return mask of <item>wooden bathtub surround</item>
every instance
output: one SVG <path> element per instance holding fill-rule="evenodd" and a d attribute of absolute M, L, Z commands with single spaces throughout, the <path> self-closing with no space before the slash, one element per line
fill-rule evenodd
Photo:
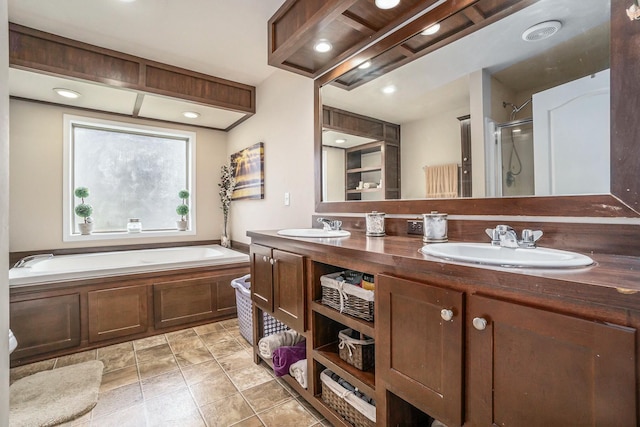
<path fill-rule="evenodd" d="M 250 272 L 247 263 L 231 264 L 152 273 L 133 274 L 110 277 L 10 288 L 10 324 L 20 344 L 11 356 L 12 367 L 37 361 L 168 332 L 186 327 L 234 317 L 236 313 L 235 291 L 230 285 L 230 281 Z"/>
<path fill-rule="evenodd" d="M 516 269 L 447 262 L 420 253 L 421 239 L 407 236 L 366 237 L 364 232 L 351 229 L 351 237 L 343 239 L 302 239 L 282 237 L 271 231 L 249 232 L 253 246 L 297 255 L 304 267 L 303 279 L 290 286 L 305 294 L 306 327 L 298 331 L 306 336 L 309 365 L 308 390 L 302 389 L 292 377 L 282 377 L 335 426 L 348 426 L 346 422 L 322 401 L 319 374 L 328 367 L 362 391 L 376 399 L 377 425 L 417 425 L 431 416 L 451 426 L 523 425 L 637 425 L 639 420 L 640 374 L 640 348 L 637 331 L 640 326 L 640 283 L 637 279 L 640 258 L 602 253 L 589 254 L 597 263 L 593 266 L 576 269 Z M 368 322 L 346 315 L 321 304 L 320 276 L 345 269 L 353 269 L 375 275 L 375 320 Z M 348 327 L 376 339 L 376 366 L 374 371 L 362 372 L 338 358 L 337 332 Z M 275 317 L 293 327 L 295 322 L 274 311 Z M 260 277 L 254 276 L 252 287 L 260 288 Z M 253 257 L 252 272 L 260 269 Z M 440 312 L 450 310 L 450 320 Z M 260 329 L 256 328 L 254 337 L 261 337 Z M 260 314 L 262 309 L 257 303 L 255 313 Z"/>

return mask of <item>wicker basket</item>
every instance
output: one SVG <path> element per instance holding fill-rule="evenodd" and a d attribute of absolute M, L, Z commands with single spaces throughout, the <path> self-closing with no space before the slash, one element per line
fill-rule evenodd
<path fill-rule="evenodd" d="M 237 315 L 240 333 L 249 343 L 253 345 L 253 322 L 251 296 L 249 279 L 250 275 L 245 276 L 235 279 L 231 282 L 231 286 L 234 287 L 236 293 Z M 267 336 L 289 329 L 286 325 L 275 319 L 267 313 L 263 312 L 263 336 Z"/>
<path fill-rule="evenodd" d="M 369 321 L 374 321 L 374 292 L 340 281 L 336 280 L 337 277 L 345 274 L 343 273 L 332 273 L 334 274 L 325 275 L 320 278 L 322 290 L 322 304 L 326 305 L 346 314 Z"/>
<path fill-rule="evenodd" d="M 345 419 L 356 427 L 375 427 L 376 423 L 376 408 L 358 397 L 352 392 L 348 391 L 335 381 L 323 371 L 320 376 L 322 384 L 322 400 Z"/>
<path fill-rule="evenodd" d="M 375 365 L 375 350 L 374 339 L 368 338 L 364 339 L 360 339 L 358 332 L 351 329 L 346 329 L 339 332 L 338 336 L 339 338 L 339 355 L 342 360 L 361 370 L 366 371 L 372 369 Z"/>

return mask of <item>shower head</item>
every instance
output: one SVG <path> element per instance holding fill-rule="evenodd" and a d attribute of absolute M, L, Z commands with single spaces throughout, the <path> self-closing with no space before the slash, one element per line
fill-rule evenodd
<path fill-rule="evenodd" d="M 512 109 L 510 116 L 510 120 L 514 120 L 517 113 L 520 111 L 533 100 L 530 97 L 529 99 L 522 104 L 523 105 L 517 106 L 509 102 L 507 102 L 503 101 L 503 108 L 505 108 L 509 105 Z"/>

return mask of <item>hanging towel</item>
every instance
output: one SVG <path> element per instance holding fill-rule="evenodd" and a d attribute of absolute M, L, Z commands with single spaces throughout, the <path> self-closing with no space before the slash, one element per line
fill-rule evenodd
<path fill-rule="evenodd" d="M 258 343 L 258 347 L 260 355 L 265 358 L 268 359 L 272 358 L 273 351 L 279 347 L 286 346 L 293 346 L 305 338 L 294 330 L 290 329 L 278 333 L 261 338 Z"/>
<path fill-rule="evenodd" d="M 290 366 L 295 363 L 306 358 L 306 341 L 303 340 L 293 346 L 285 346 L 277 348 L 273 352 L 273 365 L 275 374 L 279 377 L 288 374 Z"/>
<path fill-rule="evenodd" d="M 426 182 L 426 198 L 453 198 L 458 197 L 458 165 L 454 163 L 452 164 L 448 164 L 436 166 L 424 166 Z"/>
<path fill-rule="evenodd" d="M 290 366 L 289 371 L 290 375 L 294 377 L 299 384 L 304 388 L 307 389 L 307 374 L 308 364 L 306 358 L 296 362 Z"/>

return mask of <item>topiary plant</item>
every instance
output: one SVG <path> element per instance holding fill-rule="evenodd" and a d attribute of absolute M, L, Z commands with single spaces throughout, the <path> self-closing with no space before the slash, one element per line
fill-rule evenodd
<path fill-rule="evenodd" d="M 77 187 L 74 192 L 74 194 L 76 197 L 81 199 L 81 203 L 75 207 L 75 214 L 84 219 L 84 224 L 89 222 L 88 218 L 92 215 L 93 209 L 91 205 L 85 202 L 85 198 L 89 197 L 89 191 L 87 187 Z"/>
<path fill-rule="evenodd" d="M 187 190 L 181 190 L 178 194 L 179 198 L 182 199 L 182 204 L 178 205 L 176 209 L 176 213 L 181 216 L 181 221 L 185 221 L 185 217 L 188 215 L 189 211 L 189 207 L 187 204 L 187 199 L 189 198 L 190 194 Z"/>

